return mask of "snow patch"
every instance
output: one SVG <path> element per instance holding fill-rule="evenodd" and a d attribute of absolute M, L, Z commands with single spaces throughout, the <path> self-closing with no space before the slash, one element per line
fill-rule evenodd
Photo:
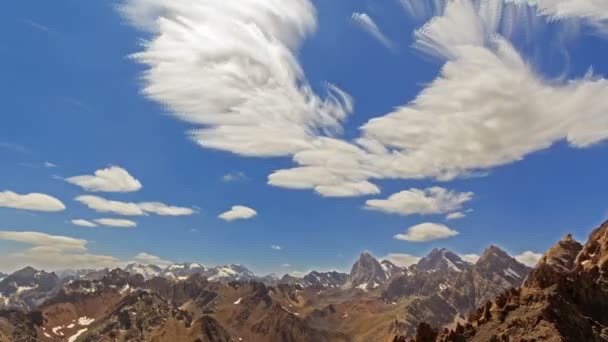
<path fill-rule="evenodd" d="M 242 299 L 243 298 L 239 298 L 238 300 L 233 303 L 236 305 L 237 305 L 241 303 Z"/>
<path fill-rule="evenodd" d="M 515 278 L 521 278 L 521 275 L 520 275 L 515 271 L 509 267 L 504 271 L 505 275 L 514 277 Z"/>
<path fill-rule="evenodd" d="M 92 318 L 87 318 L 87 316 L 83 316 L 85 317 L 80 317 L 78 321 L 78 324 L 82 326 L 87 326 L 94 322 L 96 320 Z"/>
<path fill-rule="evenodd" d="M 73 335 L 68 339 L 68 342 L 75 342 L 78 337 L 88 330 L 88 328 L 85 328 L 80 330 L 75 334 Z"/>

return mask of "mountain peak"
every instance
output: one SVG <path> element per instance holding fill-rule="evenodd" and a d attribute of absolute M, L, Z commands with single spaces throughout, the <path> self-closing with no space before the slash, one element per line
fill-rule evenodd
<path fill-rule="evenodd" d="M 418 262 L 415 266 L 418 270 L 425 271 L 453 271 L 460 272 L 471 267 L 471 264 L 463 260 L 456 254 L 447 249 L 443 248 L 439 249 L 435 248 Z"/>

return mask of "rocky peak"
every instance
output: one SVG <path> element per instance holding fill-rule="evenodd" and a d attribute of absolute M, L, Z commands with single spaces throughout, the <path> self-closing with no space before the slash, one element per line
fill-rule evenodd
<path fill-rule="evenodd" d="M 582 247 L 575 261 L 575 267 L 579 270 L 589 270 L 598 267 L 603 275 L 606 271 L 606 267 L 608 264 L 608 220 L 590 234 L 588 242 Z"/>
<path fill-rule="evenodd" d="M 583 246 L 573 238 L 571 234 L 568 234 L 549 249 L 539 261 L 538 265 L 543 264 L 550 266 L 556 270 L 563 273 L 573 270 L 576 258 Z"/>
<path fill-rule="evenodd" d="M 368 252 L 364 251 L 352 267 L 348 280 L 351 287 L 356 288 L 364 289 L 364 290 L 376 288 L 388 280 L 386 273 L 379 261 Z"/>
<path fill-rule="evenodd" d="M 312 271 L 303 278 L 305 284 L 309 286 L 332 287 L 339 287 L 345 284 L 348 278 L 348 274 L 336 272 L 337 271 L 323 272 Z"/>
<path fill-rule="evenodd" d="M 473 265 L 463 260 L 456 254 L 444 248 L 440 249 L 435 248 L 429 254 L 420 260 L 415 266 L 416 269 L 420 271 L 431 272 L 442 271 L 457 272 L 461 272 L 472 267 Z"/>
<path fill-rule="evenodd" d="M 520 286 L 522 282 L 530 271 L 530 268 L 519 262 L 497 246 L 492 245 L 485 250 L 480 258 L 474 266 L 475 270 L 485 275 L 489 278 L 495 275 L 497 275 L 506 280 L 510 285 L 515 287 Z"/>

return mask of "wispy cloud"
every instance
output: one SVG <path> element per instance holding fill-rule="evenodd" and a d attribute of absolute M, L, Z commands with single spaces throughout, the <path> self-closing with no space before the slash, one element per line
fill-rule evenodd
<path fill-rule="evenodd" d="M 364 13 L 353 13 L 351 17 L 352 22 L 369 34 L 379 42 L 386 47 L 390 49 L 394 49 L 394 43 L 383 33 L 375 22 L 368 14 Z"/>
<path fill-rule="evenodd" d="M 433 187 L 425 189 L 418 189 L 414 188 L 396 193 L 388 197 L 388 199 L 382 200 L 377 199 L 367 200 L 365 204 L 365 209 L 403 215 L 422 214 L 420 215 L 443 214 L 458 210 L 466 203 L 473 199 L 473 192 L 460 192 L 451 191 L 441 187 Z"/>

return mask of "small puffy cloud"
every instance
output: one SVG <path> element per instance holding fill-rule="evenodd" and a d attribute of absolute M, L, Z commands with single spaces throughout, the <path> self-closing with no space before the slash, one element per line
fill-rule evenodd
<path fill-rule="evenodd" d="M 44 194 L 38 193 L 20 194 L 10 191 L 0 192 L 0 207 L 17 209 L 34 211 L 51 212 L 55 212 L 62 211 L 66 209 L 65 205 L 57 198 Z"/>
<path fill-rule="evenodd" d="M 249 219 L 257 216 L 257 212 L 253 209 L 245 206 L 238 205 L 231 207 L 231 210 L 225 212 L 219 215 L 218 217 L 223 220 L 230 222 L 236 220 L 245 219 Z"/>
<path fill-rule="evenodd" d="M 95 223 L 87 220 L 81 219 L 76 219 L 69 221 L 74 225 L 85 227 L 89 227 L 90 228 L 99 226 Z"/>
<path fill-rule="evenodd" d="M 290 268 L 291 266 L 291 264 L 287 263 L 285 263 L 281 265 L 281 267 L 286 268 Z"/>
<path fill-rule="evenodd" d="M 434 223 L 423 223 L 410 227 L 405 234 L 399 234 L 394 236 L 395 239 L 413 242 L 426 242 L 436 240 L 444 239 L 455 236 L 459 234 L 456 230 L 451 229 L 445 225 Z"/>
<path fill-rule="evenodd" d="M 57 166 L 56 164 L 52 163 L 47 161 L 46 163 L 45 161 L 44 165 L 43 163 L 44 167 L 49 168 L 56 168 Z"/>
<path fill-rule="evenodd" d="M 463 254 L 465 255 L 460 255 L 461 259 L 462 259 L 466 261 L 474 264 L 475 263 L 479 260 L 480 256 L 476 254 Z"/>
<path fill-rule="evenodd" d="M 109 227 L 124 228 L 133 228 L 137 226 L 137 223 L 133 221 L 124 219 L 102 218 L 104 219 L 96 219 L 95 221 L 97 224 Z"/>
<path fill-rule="evenodd" d="M 145 264 L 149 264 L 159 266 L 168 266 L 172 264 L 173 264 L 173 262 L 168 260 L 165 260 L 157 256 L 146 253 L 140 253 L 135 256 L 134 260 L 139 263 Z"/>
<path fill-rule="evenodd" d="M 461 219 L 466 217 L 466 214 L 463 212 L 454 212 L 447 215 L 446 216 L 446 220 L 454 220 Z"/>
<path fill-rule="evenodd" d="M 387 48 L 391 49 L 393 48 L 393 44 L 390 39 L 388 39 L 371 17 L 365 13 L 353 13 L 351 18 L 354 23 L 369 34 Z"/>
<path fill-rule="evenodd" d="M 283 249 L 281 246 L 277 245 L 271 245 L 271 249 L 279 251 Z"/>
<path fill-rule="evenodd" d="M 421 258 L 417 256 L 409 255 L 411 254 L 395 253 L 391 253 L 383 257 L 383 259 L 387 260 L 398 266 L 403 267 L 408 267 L 412 265 L 417 263 Z"/>
<path fill-rule="evenodd" d="M 515 259 L 523 264 L 528 266 L 530 267 L 534 267 L 538 261 L 539 261 L 542 256 L 542 254 L 533 252 L 531 251 L 526 251 L 518 255 L 514 256 Z"/>
<path fill-rule="evenodd" d="M 222 176 L 222 181 L 225 182 L 231 182 L 244 181 L 249 179 L 245 173 L 243 172 L 231 172 L 233 173 L 224 174 L 226 175 Z"/>
<path fill-rule="evenodd" d="M 89 195 L 85 195 L 76 197 L 75 200 L 84 204 L 89 208 L 98 212 L 103 213 L 111 213 L 120 215 L 131 216 L 140 216 L 145 215 L 145 211 L 141 208 L 135 203 L 108 200 L 104 198 L 96 196 Z"/>
<path fill-rule="evenodd" d="M 171 206 L 158 202 L 143 202 L 139 203 L 115 201 L 106 199 L 98 196 L 84 195 L 76 198 L 75 200 L 84 204 L 91 209 L 101 213 L 110 213 L 127 216 L 141 216 L 149 214 L 154 214 L 162 216 L 186 216 L 195 214 L 197 212 L 190 208 Z"/>
<path fill-rule="evenodd" d="M 418 189 L 414 188 L 391 195 L 388 199 L 384 200 L 375 199 L 366 201 L 365 208 L 371 210 L 383 211 L 383 212 L 403 215 L 422 214 L 420 215 L 441 214 L 460 209 L 464 203 L 470 201 L 473 197 L 473 192 L 468 192 L 460 193 L 439 187 L 433 187 L 426 189 Z"/>
<path fill-rule="evenodd" d="M 108 168 L 95 171 L 94 175 L 84 175 L 67 178 L 66 181 L 72 184 L 79 186 L 87 191 L 96 192 L 134 192 L 139 190 L 143 187 L 139 180 L 135 179 L 127 170 L 117 166 L 112 166 Z"/>

